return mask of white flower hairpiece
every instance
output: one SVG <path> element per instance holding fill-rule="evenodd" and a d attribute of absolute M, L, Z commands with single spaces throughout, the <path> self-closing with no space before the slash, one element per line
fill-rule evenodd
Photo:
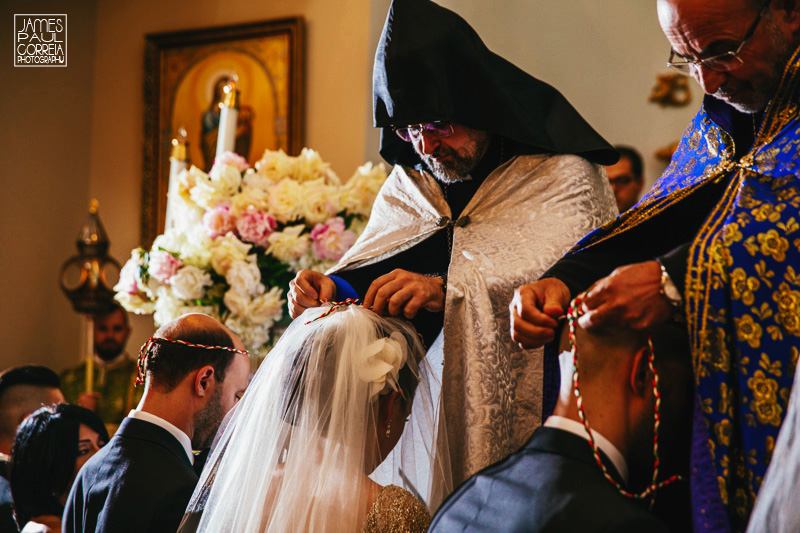
<path fill-rule="evenodd" d="M 394 332 L 388 337 L 380 338 L 369 344 L 355 356 L 356 367 L 359 378 L 369 384 L 370 399 L 388 389 L 399 390 L 398 379 L 399 372 L 406 362 L 408 347 L 406 340 L 400 332 Z"/>

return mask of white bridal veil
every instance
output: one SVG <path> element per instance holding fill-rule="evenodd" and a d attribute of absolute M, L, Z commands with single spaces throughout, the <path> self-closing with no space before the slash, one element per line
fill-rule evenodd
<path fill-rule="evenodd" d="M 181 524 L 181 531 L 234 531 L 238 532 L 285 531 L 360 531 L 379 486 L 368 478 L 368 474 L 381 485 L 393 484 L 406 488 L 433 511 L 452 488 L 445 443 L 437 441 L 437 432 L 444 434 L 443 421 L 438 419 L 439 401 L 429 393 L 433 375 L 424 357 L 425 351 L 413 327 L 404 320 L 382 317 L 353 304 L 309 309 L 293 322 L 264 361 L 218 438 Z M 387 429 L 378 411 L 389 403 L 380 399 L 398 389 L 404 398 L 414 403 L 404 429 L 401 419 Z M 376 442 L 378 433 L 403 432 L 398 444 L 382 463 Z"/>

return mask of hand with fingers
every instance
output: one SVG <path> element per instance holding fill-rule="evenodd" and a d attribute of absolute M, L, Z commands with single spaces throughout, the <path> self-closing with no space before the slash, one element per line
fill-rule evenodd
<path fill-rule="evenodd" d="M 560 319 L 565 313 L 570 300 L 570 293 L 568 288 L 562 281 L 555 278 L 545 278 L 538 281 L 519 287 L 515 292 L 510 304 L 511 330 L 512 339 L 523 349 L 537 348 L 553 340 Z"/>
<path fill-rule="evenodd" d="M 661 291 L 661 268 L 658 262 L 654 260 L 641 263 L 630 264 L 615 269 L 611 274 L 595 283 L 583 299 L 584 314 L 579 320 L 580 327 L 588 329 L 610 323 L 636 330 L 647 330 L 670 319 L 675 311 Z"/>
<path fill-rule="evenodd" d="M 329 277 L 319 272 L 308 270 L 301 270 L 290 283 L 290 288 L 288 292 L 288 305 L 291 317 L 296 318 L 307 309 L 320 306 L 322 302 L 332 301 L 335 297 L 336 291 L 336 287 L 334 281 Z"/>
<path fill-rule="evenodd" d="M 444 279 L 440 277 L 433 277 L 415 273 L 400 269 L 396 269 L 391 272 L 375 279 L 370 286 L 364 299 L 364 307 L 372 308 L 375 312 L 381 315 L 402 315 L 408 318 L 413 318 L 421 308 L 433 312 L 438 312 L 444 310 L 445 298 Z"/>

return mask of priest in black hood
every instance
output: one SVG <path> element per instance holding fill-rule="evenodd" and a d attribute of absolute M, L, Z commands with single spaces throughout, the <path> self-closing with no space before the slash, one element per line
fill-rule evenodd
<path fill-rule="evenodd" d="M 393 0 L 376 54 L 373 76 L 374 121 L 381 130 L 381 155 L 395 166 L 375 202 L 369 224 L 357 243 L 327 275 L 302 270 L 292 282 L 288 300 L 293 317 L 323 301 L 360 297 L 378 312 L 412 318 L 430 348 L 429 358 L 444 357 L 442 390 L 447 431 L 438 436 L 441 451 L 450 453 L 452 472 L 435 474 L 444 494 L 476 471 L 518 449 L 541 422 L 543 369 L 541 350 L 522 350 L 510 337 L 508 305 L 517 285 L 537 278 L 585 234 L 617 215 L 614 197 L 601 166 L 617 161 L 617 153 L 552 86 L 537 80 L 489 50 L 465 20 L 428 0 Z"/>

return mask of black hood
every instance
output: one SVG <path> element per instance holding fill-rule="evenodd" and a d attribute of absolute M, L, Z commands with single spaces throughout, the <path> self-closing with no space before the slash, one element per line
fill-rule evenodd
<path fill-rule="evenodd" d="M 373 109 L 375 126 L 382 128 L 380 153 L 389 163 L 416 166 L 421 162 L 410 143 L 404 142 L 392 132 L 392 127 L 434 121 L 452 121 L 474 129 L 492 132 L 529 147 L 531 153 L 542 152 L 579 155 L 595 163 L 612 164 L 618 160 L 618 153 L 580 115 L 556 89 L 528 74 L 488 49 L 467 22 L 455 13 L 427 0 L 392 0 L 376 54 L 373 73 Z"/>

